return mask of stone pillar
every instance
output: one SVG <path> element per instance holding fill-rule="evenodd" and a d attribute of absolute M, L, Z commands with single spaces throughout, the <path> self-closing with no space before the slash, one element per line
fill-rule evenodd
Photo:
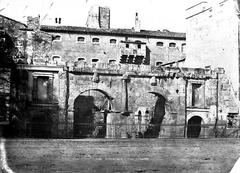
<path fill-rule="evenodd" d="M 116 135 L 115 131 L 114 116 L 116 114 L 112 113 L 108 113 L 107 115 L 106 128 L 106 138 L 114 138 L 116 137 L 115 133 Z"/>

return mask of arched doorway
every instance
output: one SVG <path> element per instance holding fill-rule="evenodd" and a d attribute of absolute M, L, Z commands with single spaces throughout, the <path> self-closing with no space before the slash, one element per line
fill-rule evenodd
<path fill-rule="evenodd" d="M 144 134 L 144 137 L 148 137 L 157 138 L 159 135 L 160 128 L 165 114 L 165 106 L 166 100 L 161 94 L 153 92 L 149 92 L 149 93 L 154 95 L 158 98 L 157 99 L 154 106 L 153 106 L 150 114 L 151 117 L 148 129 L 147 130 Z"/>
<path fill-rule="evenodd" d="M 105 137 L 106 133 L 106 126 L 107 110 L 111 110 L 112 108 L 112 104 L 111 100 L 114 99 L 106 92 L 102 90 L 96 89 L 90 89 L 82 92 L 80 94 L 75 100 L 74 103 L 74 137 L 80 138 L 95 137 Z"/>
<path fill-rule="evenodd" d="M 191 117 L 188 121 L 187 130 L 187 137 L 190 138 L 198 138 L 200 134 L 201 130 L 201 126 L 202 118 L 199 116 L 195 116 Z"/>

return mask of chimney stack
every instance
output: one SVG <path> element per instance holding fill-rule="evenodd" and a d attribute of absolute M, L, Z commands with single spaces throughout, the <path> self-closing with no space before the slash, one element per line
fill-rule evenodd
<path fill-rule="evenodd" d="M 136 11 L 135 20 L 135 28 L 134 28 L 136 32 L 140 32 L 141 28 L 140 27 L 140 22 L 139 17 L 137 12 Z"/>
<path fill-rule="evenodd" d="M 100 28 L 105 29 L 110 29 L 110 9 L 107 7 L 99 7 L 99 24 Z"/>
<path fill-rule="evenodd" d="M 107 7 L 92 6 L 89 12 L 88 18 L 86 23 L 87 27 L 94 28 L 110 29 L 110 9 Z"/>

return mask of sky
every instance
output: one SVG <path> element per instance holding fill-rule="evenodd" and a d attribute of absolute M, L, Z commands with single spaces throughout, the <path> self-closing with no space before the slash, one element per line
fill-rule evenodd
<path fill-rule="evenodd" d="M 4 15 L 19 21 L 26 23 L 27 16 L 36 16 L 40 15 L 42 24 L 54 24 L 53 19 L 56 17 L 62 17 L 62 25 L 82 26 L 86 26 L 88 12 L 93 5 L 102 6 L 106 6 L 110 8 L 111 12 L 110 16 L 111 16 L 110 22 L 111 24 L 111 28 L 130 28 L 134 27 L 135 13 L 138 12 L 139 17 L 141 21 L 141 29 L 152 30 L 161 30 L 166 29 L 171 31 L 184 32 L 186 31 L 185 26 L 185 9 L 190 6 L 195 4 L 201 0 L 0 0 L 0 14 Z"/>

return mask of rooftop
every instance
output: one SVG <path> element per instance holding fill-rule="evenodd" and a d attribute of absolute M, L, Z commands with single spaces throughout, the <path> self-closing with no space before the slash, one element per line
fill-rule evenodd
<path fill-rule="evenodd" d="M 70 33 L 68 32 L 74 33 L 93 34 L 112 35 L 117 35 L 122 36 L 122 35 L 126 36 L 145 37 L 156 38 L 160 38 L 177 39 L 184 40 L 186 39 L 186 35 L 185 33 L 166 31 L 168 30 L 161 31 L 157 30 L 159 31 L 142 30 L 139 32 L 133 30 L 135 29 L 118 29 L 120 28 L 114 29 L 106 29 L 90 28 L 86 27 L 68 26 L 58 26 L 42 25 L 41 28 L 42 31 L 51 32 L 65 32 Z"/>

